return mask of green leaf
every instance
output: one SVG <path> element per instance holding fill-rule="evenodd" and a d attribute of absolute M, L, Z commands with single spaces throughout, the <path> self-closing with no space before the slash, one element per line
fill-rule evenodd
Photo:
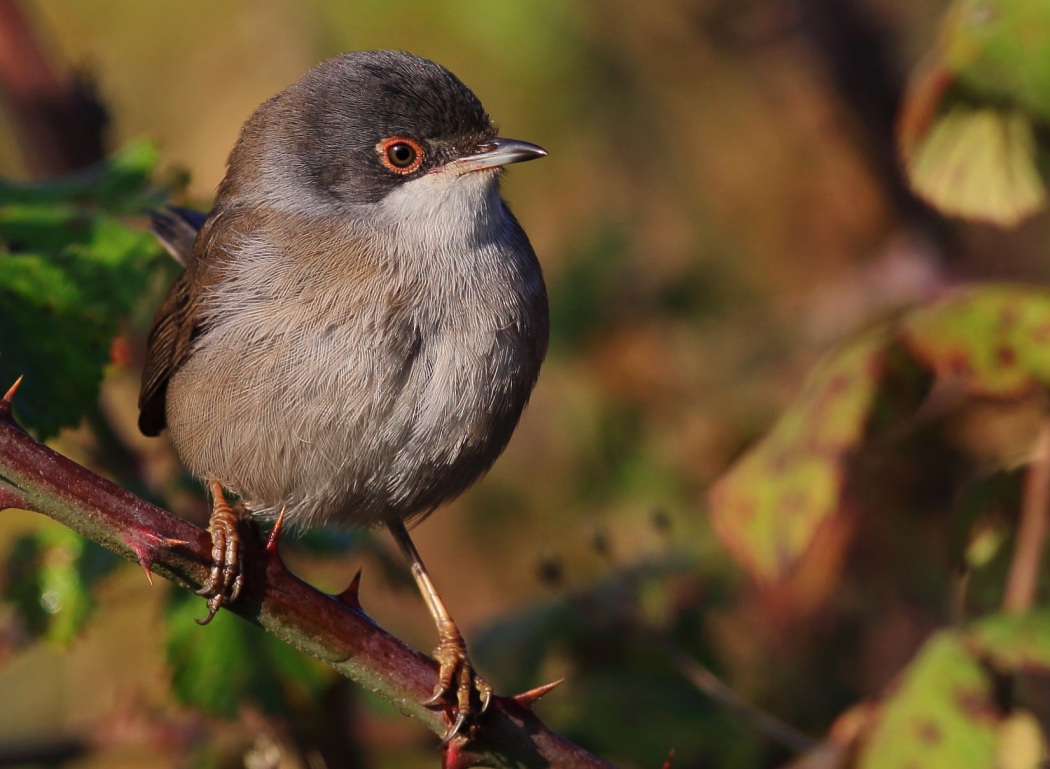
<path fill-rule="evenodd" d="M 1043 0 L 955 0 L 943 17 L 939 38 L 939 54 L 969 93 L 987 103 L 1000 104 L 1016 104 L 1042 121 L 1050 121 L 1050 5 Z"/>
<path fill-rule="evenodd" d="M 1038 386 L 1050 386 L 1050 292 L 1030 287 L 1000 285 L 965 288 L 902 316 L 893 332 L 884 329 L 872 332 L 829 357 L 809 379 L 802 393 L 767 435 L 721 478 L 709 495 L 713 530 L 756 580 L 767 582 L 783 578 L 806 552 L 824 523 L 841 508 L 847 460 L 872 428 L 907 418 L 917 405 L 916 394 L 926 391 L 922 376 L 916 376 L 916 364 L 937 378 L 954 380 L 971 397 L 1020 397 Z"/>
<path fill-rule="evenodd" d="M 129 212 L 141 213 L 157 204 L 156 193 L 147 186 L 156 151 L 147 145 L 137 145 L 97 168 L 73 177 L 28 186 L 0 181 L 0 382 L 0 390 L 24 374 L 25 382 L 14 405 L 19 422 L 43 439 L 79 422 L 85 411 L 96 401 L 111 343 L 123 320 L 133 313 L 152 282 L 156 266 L 163 263 L 162 252 L 143 226 L 130 226 L 117 217 Z"/>
<path fill-rule="evenodd" d="M 717 535 L 756 578 L 766 582 L 782 577 L 805 552 L 822 523 L 838 509 L 843 485 L 846 459 L 863 438 L 883 371 L 887 340 L 885 329 L 866 336 L 826 359 L 807 382 L 801 395 L 760 443 L 753 448 L 722 477 L 710 493 L 711 519 Z"/>
<path fill-rule="evenodd" d="M 1027 670 L 1050 672 L 1050 610 L 1040 610 L 1021 615 L 998 615 L 986 618 L 975 624 L 967 634 L 966 640 L 978 655 L 987 659 L 999 669 L 1008 672 Z"/>
<path fill-rule="evenodd" d="M 918 195 L 946 214 L 1011 227 L 1045 207 L 1048 192 L 1037 165 L 1037 146 L 1032 122 L 1023 112 L 990 107 L 975 107 L 957 104 L 935 119 L 929 130 L 906 158 L 905 169 L 911 186 Z"/>
<path fill-rule="evenodd" d="M 219 611 L 207 626 L 200 626 L 194 621 L 206 613 L 205 601 L 183 591 L 173 591 L 167 614 L 167 657 L 172 676 L 173 691 L 181 701 L 227 717 L 234 716 L 245 702 L 251 701 L 271 713 L 287 712 L 291 706 L 317 697 L 321 689 L 331 681 L 333 675 L 330 670 L 256 627 L 225 611 Z"/>
<path fill-rule="evenodd" d="M 45 207 L 62 205 L 93 206 L 121 213 L 139 213 L 145 208 L 153 208 L 163 203 L 163 196 L 148 188 L 149 180 L 159 160 L 157 149 L 149 141 L 138 141 L 115 153 L 108 161 L 68 176 L 39 182 L 23 183 L 0 178 L 0 200 L 8 204 L 37 204 Z"/>
<path fill-rule="evenodd" d="M 995 705 L 991 682 L 981 665 L 971 656 L 961 638 L 953 632 L 943 632 L 931 638 L 904 672 L 896 689 L 883 703 L 881 716 L 861 747 L 857 769 L 987 769 L 993 766 L 996 754 L 1000 715 Z"/>
<path fill-rule="evenodd" d="M 1030 287 L 1002 285 L 968 288 L 952 293 L 941 300 L 909 313 L 903 320 L 901 334 L 904 343 L 920 361 L 939 377 L 955 380 L 973 396 L 1020 397 L 1039 385 L 1050 386 L 1050 292 Z"/>
<path fill-rule="evenodd" d="M 905 97 L 898 126 L 899 142 L 907 177 L 916 192 L 945 213 L 1011 227 L 1047 205 L 1047 128 L 1050 124 L 1050 5 L 1044 0 L 955 0 L 944 14 L 936 45 L 912 75 L 912 84 Z"/>
<path fill-rule="evenodd" d="M 98 580 L 110 572 L 117 561 L 114 555 L 65 527 L 49 525 L 38 532 L 20 536 L 14 542 L 4 570 L 3 598 L 14 606 L 30 637 L 43 638 L 61 644 L 67 644 L 77 636 L 96 606 L 93 590 Z"/>

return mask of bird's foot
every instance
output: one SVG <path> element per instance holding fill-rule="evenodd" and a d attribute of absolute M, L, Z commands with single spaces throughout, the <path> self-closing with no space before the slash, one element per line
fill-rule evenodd
<path fill-rule="evenodd" d="M 241 543 L 238 529 L 239 517 L 226 500 L 220 484 L 216 482 L 210 482 L 213 499 L 213 507 L 209 522 L 209 529 L 212 539 L 212 565 L 207 582 L 196 593 L 207 598 L 208 614 L 197 622 L 202 625 L 209 624 L 220 608 L 237 600 L 243 586 L 243 571 L 240 557 Z"/>
<path fill-rule="evenodd" d="M 439 665 L 439 682 L 432 697 L 423 704 L 436 705 L 454 697 L 456 706 L 454 719 L 442 739 L 444 744 L 461 732 L 465 725 L 475 723 L 488 708 L 493 694 L 492 686 L 477 674 L 472 665 L 463 639 L 455 625 L 441 632 L 441 642 L 432 655 Z"/>

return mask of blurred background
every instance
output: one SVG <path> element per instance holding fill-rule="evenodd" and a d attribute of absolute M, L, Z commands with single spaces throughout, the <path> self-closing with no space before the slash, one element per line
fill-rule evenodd
<path fill-rule="evenodd" d="M 506 454 L 482 483 L 416 528 L 415 539 L 486 677 L 506 694 L 566 675 L 569 681 L 539 707 L 551 727 L 625 767 L 659 767 L 674 747 L 674 767 L 771 767 L 785 764 L 809 739 L 820 740 L 843 709 L 887 685 L 931 629 L 946 622 L 958 545 L 947 522 L 967 484 L 1031 435 L 1016 425 L 1033 403 L 947 409 L 897 439 L 890 456 L 875 455 L 855 482 L 868 492 L 828 557 L 785 591 L 759 590 L 715 540 L 706 516 L 705 490 L 773 422 L 822 355 L 904 308 L 959 282 L 982 279 L 1046 280 L 1046 215 L 1010 231 L 946 220 L 910 195 L 897 167 L 893 126 L 910 71 L 931 46 L 944 3 L 886 0 L 533 0 L 529 3 L 402 0 L 187 0 L 167 4 L 132 0 L 2 0 L 0 17 L 19 11 L 54 72 L 92 94 L 105 112 L 104 147 L 109 152 L 144 137 L 160 147 L 158 183 L 171 186 L 175 203 L 206 209 L 240 125 L 256 106 L 323 59 L 346 50 L 399 47 L 441 62 L 475 90 L 505 135 L 544 145 L 550 158 L 510 170 L 503 189 L 542 261 L 551 296 L 553 340 L 534 398 Z M 432 736 L 365 693 L 316 671 L 310 698 L 245 699 L 221 718 L 176 700 L 162 646 L 168 589 L 148 586 L 138 569 L 121 566 L 100 583 L 96 619 L 65 644 L 29 644 L 11 610 L 0 629 L 0 765 L 234 766 L 280 754 L 283 766 L 416 766 L 437 760 Z M 165 441 L 137 435 L 135 405 L 149 312 L 124 330 L 104 385 L 98 421 L 58 436 L 59 450 L 112 475 L 111 440 L 149 493 L 182 514 L 203 522 L 206 511 L 198 488 L 183 476 Z M 363 564 L 363 606 L 383 626 L 424 651 L 436 642 L 428 616 L 386 535 L 357 534 L 289 545 L 291 568 L 324 590 L 340 590 Z M 77 160 L 34 154 L 20 95 L 9 88 L 0 101 L 0 175 L 26 180 L 76 170 Z M 713 670 L 739 695 L 792 727 L 771 726 L 697 683 L 693 662 Z M 0 542 L 6 553 L 22 532 L 52 525 L 26 513 L 4 512 Z M 145 305 L 158 303 L 173 268 L 162 264 Z M 0 67 L 27 65 L 11 46 L 0 39 Z"/>

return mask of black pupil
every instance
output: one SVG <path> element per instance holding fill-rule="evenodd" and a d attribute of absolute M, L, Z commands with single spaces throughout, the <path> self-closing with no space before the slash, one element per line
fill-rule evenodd
<path fill-rule="evenodd" d="M 391 163 L 399 167 L 406 167 L 412 164 L 416 158 L 416 153 L 413 147 L 406 143 L 397 143 L 390 146 L 388 150 L 388 157 Z"/>

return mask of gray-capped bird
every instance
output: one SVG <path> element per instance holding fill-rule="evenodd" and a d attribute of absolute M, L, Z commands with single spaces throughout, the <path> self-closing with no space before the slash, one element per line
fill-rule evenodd
<path fill-rule="evenodd" d="M 549 324 L 547 298 L 541 270 L 528 238 L 499 194 L 502 167 L 546 155 L 537 145 L 499 137 L 478 98 L 450 71 L 428 60 L 399 51 L 347 53 L 323 63 L 259 107 L 248 119 L 232 152 L 212 210 L 194 238 L 192 216 L 180 222 L 190 237 L 167 237 L 169 248 L 186 251 L 186 267 L 154 318 L 141 388 L 139 428 L 155 436 L 166 427 L 180 459 L 212 492 L 213 570 L 202 594 L 208 596 L 208 622 L 223 604 L 237 600 L 242 580 L 238 561 L 237 514 L 224 497 L 224 489 L 236 494 L 253 517 L 285 520 L 299 528 L 320 524 L 387 526 L 412 565 L 412 572 L 438 627 L 440 680 L 432 705 L 453 694 L 458 710 L 446 740 L 486 709 L 492 688 L 473 671 L 462 635 L 436 592 L 405 527 L 458 495 L 485 473 L 506 446 L 532 391 L 547 348 Z"/>

